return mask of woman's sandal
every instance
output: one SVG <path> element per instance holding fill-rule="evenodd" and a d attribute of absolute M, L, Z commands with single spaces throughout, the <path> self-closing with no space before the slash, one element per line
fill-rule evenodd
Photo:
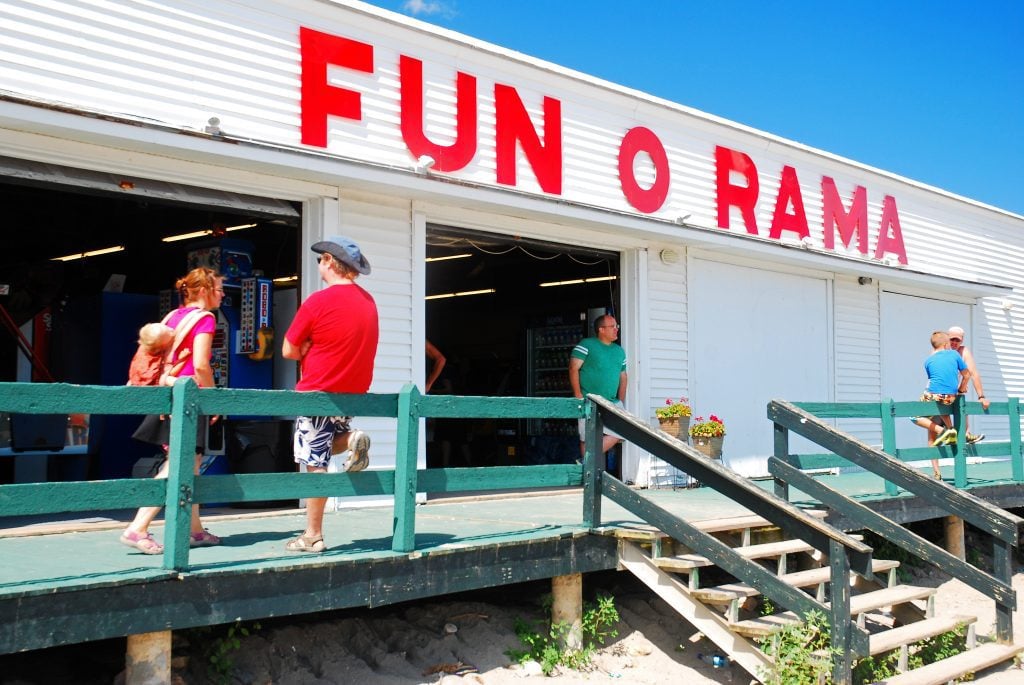
<path fill-rule="evenodd" d="M 190 533 L 190 547 L 198 547 L 219 545 L 222 539 L 205 529 L 198 533 Z"/>
<path fill-rule="evenodd" d="M 298 552 L 317 553 L 321 553 L 325 551 L 326 547 L 322 537 L 311 538 L 304 535 L 299 535 L 298 537 L 286 543 L 286 550 Z"/>
<path fill-rule="evenodd" d="M 156 542 L 150 533 L 141 533 L 129 530 L 125 530 L 120 537 L 120 543 L 133 547 L 145 554 L 154 555 L 163 553 L 163 546 Z"/>

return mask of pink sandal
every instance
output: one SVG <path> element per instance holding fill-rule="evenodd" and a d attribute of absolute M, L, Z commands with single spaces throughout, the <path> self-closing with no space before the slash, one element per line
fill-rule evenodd
<path fill-rule="evenodd" d="M 217 536 L 204 529 L 204 530 L 198 533 L 190 533 L 190 547 L 197 547 L 218 545 L 221 543 L 221 539 Z"/>
<path fill-rule="evenodd" d="M 125 530 L 120 537 L 120 543 L 133 547 L 145 554 L 154 555 L 163 553 L 163 546 L 156 542 L 152 535 L 148 533 L 141 533 L 130 530 Z"/>

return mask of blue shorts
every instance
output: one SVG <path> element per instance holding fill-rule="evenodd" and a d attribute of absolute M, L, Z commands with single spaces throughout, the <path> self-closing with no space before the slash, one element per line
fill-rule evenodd
<path fill-rule="evenodd" d="M 294 461 L 311 467 L 326 468 L 332 458 L 332 444 L 336 435 L 349 432 L 351 417 L 334 416 L 322 417 L 306 417 L 300 416 L 296 418 L 293 445 Z"/>

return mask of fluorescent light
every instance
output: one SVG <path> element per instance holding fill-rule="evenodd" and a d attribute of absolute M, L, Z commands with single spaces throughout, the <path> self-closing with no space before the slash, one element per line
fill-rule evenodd
<path fill-rule="evenodd" d="M 458 254 L 436 257 L 429 257 L 425 259 L 425 262 L 432 262 L 449 260 L 467 258 L 471 257 L 473 255 L 470 253 L 462 253 Z"/>
<path fill-rule="evenodd" d="M 292 275 L 290 276 L 274 278 L 272 282 L 275 284 L 282 285 L 297 282 L 298 278 L 298 275 Z"/>
<path fill-rule="evenodd" d="M 606 281 L 617 280 L 617 276 L 603 276 L 601 277 L 594 277 L 583 279 L 576 279 L 560 281 L 540 283 L 538 287 L 546 287 L 570 285 L 599 282 Z"/>
<path fill-rule="evenodd" d="M 489 289 L 484 289 L 471 291 L 455 292 L 433 295 L 429 295 L 425 297 L 426 300 L 443 299 L 455 297 L 469 296 L 496 293 L 495 289 L 491 288 Z"/>
<path fill-rule="evenodd" d="M 51 261 L 62 261 L 66 262 L 80 259 L 123 251 L 125 250 L 125 246 L 119 245 L 90 251 L 52 258 Z"/>
<path fill-rule="evenodd" d="M 170 236 L 162 238 L 162 242 L 172 242 L 207 236 L 214 233 L 214 229 L 208 229 Z M 224 228 L 224 232 L 230 232 L 255 227 L 257 223 L 251 223 Z"/>

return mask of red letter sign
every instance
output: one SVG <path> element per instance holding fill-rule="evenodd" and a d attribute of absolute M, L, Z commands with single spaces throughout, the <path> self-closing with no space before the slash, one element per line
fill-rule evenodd
<path fill-rule="evenodd" d="M 497 178 L 498 183 L 515 186 L 517 181 L 516 172 L 516 143 L 519 142 L 542 190 L 552 194 L 562 194 L 562 153 L 560 101 L 544 96 L 544 141 L 543 145 L 515 88 L 496 83 L 495 88 L 496 122 L 495 126 Z"/>
<path fill-rule="evenodd" d="M 427 154 L 436 160 L 435 169 L 439 171 L 452 171 L 464 168 L 475 155 L 477 144 L 476 78 L 458 71 L 456 85 L 456 133 L 455 142 L 447 146 L 438 145 L 431 142 L 424 133 L 423 94 L 423 68 L 420 60 L 402 55 L 400 59 L 401 105 L 401 129 L 403 138 L 414 159 Z"/>
<path fill-rule="evenodd" d="M 837 227 L 844 246 L 849 248 L 855 234 L 857 238 L 857 250 L 866 255 L 868 251 L 867 212 L 867 203 L 866 190 L 862 185 L 855 188 L 849 212 L 845 211 L 844 207 L 832 178 L 823 175 L 821 184 L 823 203 L 823 244 L 826 249 L 833 250 L 835 246 L 835 231 Z"/>
<path fill-rule="evenodd" d="M 801 239 L 809 236 L 808 224 L 798 180 L 795 168 L 787 165 L 783 167 L 780 181 L 780 185 L 769 236 L 773 239 L 779 239 L 783 231 L 791 231 L 796 233 L 798 238 Z M 788 213 L 787 210 L 791 203 L 793 207 L 793 214 Z"/>
<path fill-rule="evenodd" d="M 637 127 L 628 131 L 623 138 L 620 148 L 618 163 L 620 183 L 623 193 L 630 205 L 641 212 L 652 213 L 661 208 L 668 194 L 670 182 L 670 173 L 667 156 L 662 143 L 652 131 L 643 127 Z M 648 153 L 655 168 L 655 181 L 649 189 L 643 189 L 636 180 L 633 166 L 636 155 L 642 151 Z"/>
<path fill-rule="evenodd" d="M 730 207 L 735 206 L 740 209 L 748 234 L 758 235 L 755 212 L 759 189 L 759 184 L 756 168 L 749 155 L 720 146 L 716 146 L 715 150 L 718 227 L 730 229 Z M 746 180 L 746 186 L 732 185 L 731 175 L 734 171 L 742 174 Z"/>
<path fill-rule="evenodd" d="M 894 197 L 886 195 L 883 201 L 882 214 L 880 222 L 878 240 L 874 255 L 874 259 L 882 259 L 886 253 L 891 253 L 897 256 L 899 263 L 904 265 L 908 263 L 906 255 L 898 213 Z"/>
<path fill-rule="evenodd" d="M 301 143 L 321 147 L 327 147 L 327 115 L 335 115 L 357 120 L 361 120 L 361 102 L 359 93 L 329 85 L 327 81 L 327 66 L 331 64 L 369 73 L 373 71 L 373 49 L 371 45 L 300 27 L 301 81 Z"/>

